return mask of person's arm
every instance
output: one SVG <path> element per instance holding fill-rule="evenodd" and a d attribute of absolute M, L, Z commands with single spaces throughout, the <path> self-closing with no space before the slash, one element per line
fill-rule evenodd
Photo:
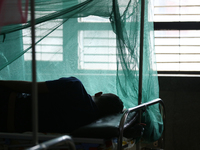
<path fill-rule="evenodd" d="M 0 85 L 7 87 L 17 92 L 31 93 L 32 89 L 32 82 L 28 81 L 24 81 L 10 80 L 0 80 Z M 45 93 L 49 92 L 49 91 L 45 82 L 37 82 L 38 93 Z"/>

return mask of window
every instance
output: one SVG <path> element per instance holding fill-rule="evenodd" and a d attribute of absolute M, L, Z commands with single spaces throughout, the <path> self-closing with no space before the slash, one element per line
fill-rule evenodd
<path fill-rule="evenodd" d="M 79 47 L 78 50 L 78 69 L 89 70 L 115 70 L 117 69 L 116 62 L 116 41 L 115 43 L 116 36 L 113 32 L 110 26 L 109 20 L 101 17 L 94 16 L 91 16 L 87 17 L 78 19 L 79 24 L 80 23 L 89 23 L 100 24 L 97 26 L 103 26 L 106 28 L 96 29 L 90 28 L 90 30 L 86 29 L 83 29 L 79 30 L 78 35 L 78 43 Z"/>
<path fill-rule="evenodd" d="M 155 47 L 157 58 L 157 67 L 158 71 L 199 71 L 200 69 L 200 43 L 199 45 L 200 37 L 200 30 L 196 31 L 190 30 L 170 30 L 166 31 L 155 31 Z"/>
<path fill-rule="evenodd" d="M 103 30 L 99 31 L 93 30 L 81 30 L 83 31 L 79 31 L 79 56 L 78 55 L 79 63 L 79 69 L 99 70 L 116 70 L 116 49 L 115 34 L 110 30 Z"/>
<path fill-rule="evenodd" d="M 196 0 L 162 0 L 164 1 L 158 0 L 154 0 L 154 21 L 159 22 L 173 22 L 171 21 L 175 22 L 182 21 L 180 22 L 187 21 L 185 22 L 192 21 L 199 21 L 200 19 L 200 1 Z"/>
<path fill-rule="evenodd" d="M 200 37 L 200 28 L 199 24 L 200 18 L 200 1 L 192 0 L 176 0 L 178 1 L 168 0 L 162 1 L 158 0 L 154 0 L 154 17 L 155 39 L 155 46 L 157 62 L 157 70 L 162 72 L 165 71 L 169 73 L 169 71 L 177 73 L 185 72 L 192 73 L 200 71 L 200 43 L 199 45 Z"/>
<path fill-rule="evenodd" d="M 63 28 L 62 24 L 60 27 L 59 24 L 62 20 L 60 19 L 55 20 L 57 21 L 49 21 L 46 23 L 42 23 L 38 25 L 36 25 L 36 39 L 35 39 L 37 44 L 35 48 L 36 48 L 36 60 L 41 61 L 63 61 Z M 26 50 L 30 48 L 31 44 L 31 33 L 30 28 L 28 28 L 23 30 L 23 40 L 24 50 Z M 32 60 L 32 54 L 31 50 L 29 50 L 25 53 L 24 58 L 26 61 L 31 60 Z M 52 12 L 39 13 L 38 15 L 36 11 L 36 18 L 43 16 L 46 14 L 48 14 Z M 58 29 L 53 31 L 52 33 L 50 32 L 52 29 L 57 27 L 59 25 Z"/>

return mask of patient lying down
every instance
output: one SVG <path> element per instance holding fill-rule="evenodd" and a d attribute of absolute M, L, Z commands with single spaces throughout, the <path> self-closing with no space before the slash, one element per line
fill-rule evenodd
<path fill-rule="evenodd" d="M 53 80 L 44 82 L 38 82 L 38 114 L 39 132 L 69 133 L 80 127 L 90 123 L 106 115 L 122 112 L 123 104 L 119 97 L 111 93 L 104 94 L 101 92 L 96 93 L 94 96 L 90 96 L 85 89 L 81 81 L 74 77 L 70 77 L 66 78 L 61 78 L 57 80 Z M 32 131 L 31 102 L 31 82 L 25 81 L 0 81 L 0 132 L 21 132 Z"/>

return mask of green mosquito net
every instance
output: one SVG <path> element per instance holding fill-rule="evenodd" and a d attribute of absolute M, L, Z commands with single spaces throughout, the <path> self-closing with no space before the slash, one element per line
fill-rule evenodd
<path fill-rule="evenodd" d="M 105 93 L 109 92 L 117 94 L 123 101 L 125 108 L 129 108 L 138 105 L 139 67 L 140 35 L 141 5 L 141 0 L 35 0 L 35 35 L 36 59 L 37 81 L 43 81 L 56 79 L 63 77 L 75 76 L 81 80 L 89 94 L 93 95 L 100 90 Z M 28 16 L 27 21 L 20 21 L 25 23 L 14 22 L 14 24 L 8 22 L 1 23 L 0 36 L 0 80 L 32 80 L 32 63 L 31 32 L 30 3 L 26 0 L 21 0 L 21 12 Z M 152 6 L 151 1 L 146 0 L 145 9 L 144 38 L 143 82 L 142 97 L 142 102 L 147 102 L 159 97 L 159 91 L 157 73 L 155 65 L 153 23 L 151 17 Z M 148 141 L 154 141 L 160 138 L 163 129 L 163 125 L 157 104 L 148 108 L 142 119 L 147 125 L 144 132 L 144 138 Z M 16 12 L 16 17 L 14 15 L 10 16 L 11 21 L 18 16 Z M 12 9 L 8 9 L 12 13 Z"/>

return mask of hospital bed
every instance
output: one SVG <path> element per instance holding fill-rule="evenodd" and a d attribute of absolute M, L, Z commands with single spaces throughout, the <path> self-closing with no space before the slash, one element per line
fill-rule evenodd
<path fill-rule="evenodd" d="M 165 128 L 165 109 L 163 101 L 160 99 L 156 99 L 149 102 L 141 104 L 135 107 L 130 108 L 124 111 L 123 113 L 110 115 L 102 118 L 92 123 L 82 127 L 72 132 L 67 134 L 66 137 L 64 135 L 64 141 L 69 140 L 67 141 L 71 141 L 68 143 L 86 143 L 105 144 L 105 142 L 111 139 L 117 139 L 117 150 L 119 150 L 124 149 L 122 148 L 127 146 L 123 144 L 123 137 L 134 140 L 142 138 L 142 137 L 144 130 L 144 125 L 140 121 L 139 119 L 141 114 L 144 113 L 147 108 L 148 107 L 159 103 L 162 109 L 162 113 L 164 125 Z M 49 146 L 49 141 L 51 143 L 53 138 L 53 144 L 50 144 L 51 145 L 57 145 L 56 143 L 58 142 L 60 147 L 60 144 L 66 144 L 66 142 L 61 142 L 61 139 L 63 139 L 63 134 L 62 136 L 58 135 L 39 135 L 39 141 L 45 142 L 40 144 L 33 147 L 31 147 L 35 149 L 27 149 L 30 150 L 39 150 L 43 144 L 47 144 Z M 28 134 L 24 134 L 4 133 L 0 133 L 0 138 L 15 139 L 30 140 L 32 139 L 32 135 Z M 163 149 L 164 147 L 164 139 L 163 139 L 162 143 Z M 164 135 L 164 131 L 163 130 L 163 135 Z M 164 136 L 161 137 L 162 138 L 164 138 Z"/>

